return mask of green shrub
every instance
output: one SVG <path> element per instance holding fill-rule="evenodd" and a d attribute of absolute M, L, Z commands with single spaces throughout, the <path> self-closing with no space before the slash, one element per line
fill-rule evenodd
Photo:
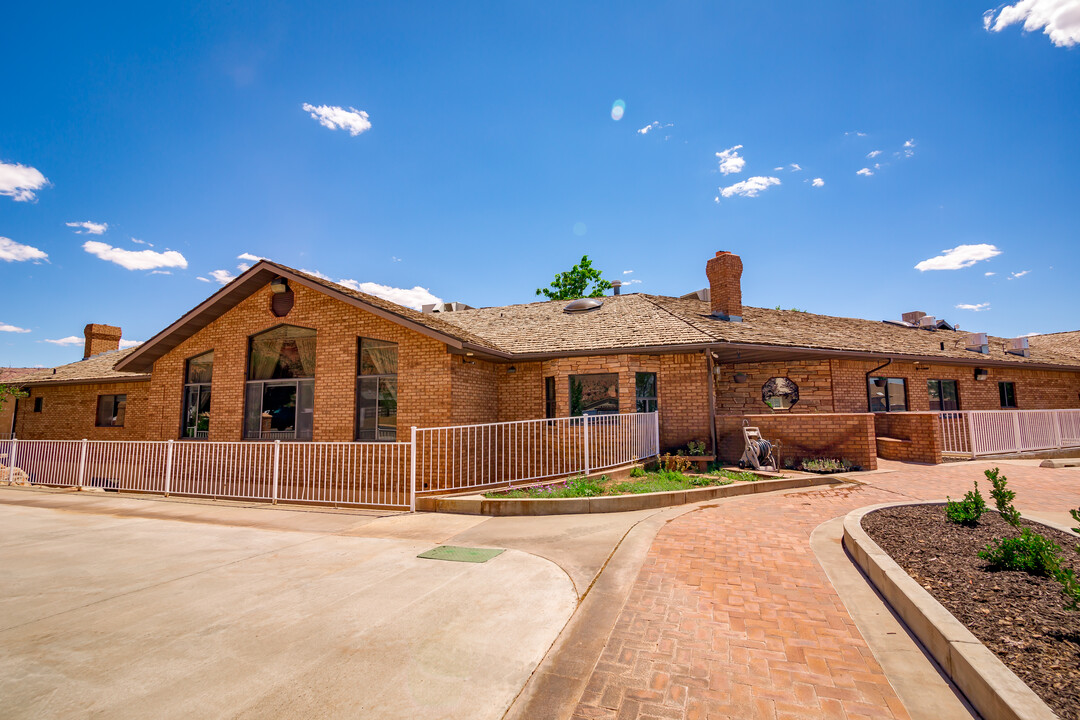
<path fill-rule="evenodd" d="M 995 540 L 984 549 L 978 553 L 979 557 L 987 561 L 993 570 L 1010 570 L 1023 571 L 1035 576 L 1054 577 L 1060 565 L 1060 546 L 1029 528 L 1023 528 L 1020 536 Z"/>
<path fill-rule="evenodd" d="M 953 501 L 947 496 L 948 501 L 945 508 L 946 517 L 949 522 L 968 527 L 972 527 L 978 524 L 979 519 L 985 510 L 986 504 L 984 499 L 978 489 L 977 481 L 974 482 L 974 490 L 967 492 L 961 501 Z"/>
<path fill-rule="evenodd" d="M 1074 510 L 1070 510 L 1070 514 L 1075 522 L 1080 523 L 1080 508 Z M 1073 532 L 1080 533 L 1080 527 L 1075 527 L 1077 528 L 1072 528 Z"/>
<path fill-rule="evenodd" d="M 853 468 L 847 461 L 831 458 L 804 458 L 799 462 L 798 469 L 809 472 L 822 473 L 845 472 Z"/>
<path fill-rule="evenodd" d="M 694 441 L 690 441 L 687 446 L 688 448 L 688 454 L 692 456 L 701 456 L 705 455 L 705 449 L 706 445 L 703 441 L 699 442 Z"/>
<path fill-rule="evenodd" d="M 746 482 L 754 482 L 762 479 L 762 477 L 751 472 L 739 471 L 734 471 L 723 469 L 718 469 L 710 472 L 710 475 L 732 480 L 736 480 Z"/>
<path fill-rule="evenodd" d="M 994 500 L 1000 516 L 1007 522 L 1015 527 L 1019 527 L 1021 518 L 1020 514 L 1013 505 L 1012 501 L 1016 496 L 1015 492 L 1007 489 L 1007 478 L 999 473 L 999 468 L 983 471 L 993 488 L 990 494 Z"/>
<path fill-rule="evenodd" d="M 567 497 L 595 497 L 603 494 L 603 489 L 600 484 L 605 482 L 609 479 L 604 475 L 599 480 L 595 479 L 591 479 L 584 476 L 577 476 L 569 479 L 566 484 Z"/>
<path fill-rule="evenodd" d="M 629 472 L 630 477 L 638 478 L 647 476 L 646 471 L 641 467 L 635 467 Z"/>

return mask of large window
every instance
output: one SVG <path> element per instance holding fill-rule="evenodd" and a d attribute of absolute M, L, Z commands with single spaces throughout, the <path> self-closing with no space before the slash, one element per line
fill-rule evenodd
<path fill-rule="evenodd" d="M 999 388 L 1000 404 L 1002 408 L 1018 408 L 1015 390 L 1015 384 L 1012 382 L 999 382 Z"/>
<path fill-rule="evenodd" d="M 208 438 L 210 418 L 211 384 L 214 353 L 211 351 L 187 360 L 185 376 L 182 438 Z"/>
<path fill-rule="evenodd" d="M 656 373 L 646 372 L 637 372 L 635 380 L 635 390 L 636 412 L 653 412 L 657 410 L 657 378 Z"/>
<path fill-rule="evenodd" d="M 362 338 L 359 341 L 357 394 L 357 439 L 369 441 L 395 441 L 397 436 L 397 390 L 398 346 L 392 342 Z"/>
<path fill-rule="evenodd" d="M 126 394 L 116 394 L 112 395 L 98 395 L 96 422 L 96 427 L 123 427 L 126 413 Z"/>
<path fill-rule="evenodd" d="M 870 412 L 901 412 L 907 410 L 906 391 L 906 384 L 904 378 L 895 378 L 875 377 L 868 380 L 869 405 Z"/>
<path fill-rule="evenodd" d="M 954 411 L 959 410 L 959 402 L 957 385 L 957 381 L 953 380 L 928 380 L 929 406 L 931 411 Z"/>
<path fill-rule="evenodd" d="M 250 342 L 244 437 L 248 439 L 310 440 L 312 436 L 316 338 L 316 330 L 284 325 L 252 337 Z"/>
<path fill-rule="evenodd" d="M 607 414 L 619 413 L 618 386 L 618 374 L 590 374 L 588 375 L 573 375 L 569 376 L 570 394 L 570 407 L 572 416 Z"/>

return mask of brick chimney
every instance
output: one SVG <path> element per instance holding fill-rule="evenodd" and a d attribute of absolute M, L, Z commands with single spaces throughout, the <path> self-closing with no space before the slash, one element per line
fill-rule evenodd
<path fill-rule="evenodd" d="M 119 349 L 121 331 L 120 327 L 98 324 L 87 324 L 84 329 L 85 342 L 84 347 L 84 359 L 102 353 Z"/>
<path fill-rule="evenodd" d="M 715 256 L 707 261 L 706 272 L 709 281 L 711 314 L 720 319 L 736 322 L 742 322 L 741 282 L 742 264 L 739 256 L 727 251 L 718 251 Z"/>

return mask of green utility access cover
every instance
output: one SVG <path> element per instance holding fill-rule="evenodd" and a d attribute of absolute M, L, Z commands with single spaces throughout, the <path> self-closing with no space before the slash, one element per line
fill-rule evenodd
<path fill-rule="evenodd" d="M 452 546 L 440 546 L 420 554 L 417 558 L 442 560 L 459 562 L 484 563 L 505 551 L 501 549 L 475 548 Z"/>

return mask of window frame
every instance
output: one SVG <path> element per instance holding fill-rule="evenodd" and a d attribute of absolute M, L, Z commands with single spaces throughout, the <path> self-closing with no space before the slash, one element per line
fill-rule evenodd
<path fill-rule="evenodd" d="M 557 417 L 557 384 L 555 376 L 544 376 L 545 407 L 545 419 L 553 419 Z"/>
<path fill-rule="evenodd" d="M 400 366 L 400 346 L 397 342 L 367 337 L 357 337 L 356 386 L 354 402 L 354 439 L 359 442 L 397 442 L 398 428 L 397 416 L 398 408 L 398 378 Z M 384 346 L 394 346 L 394 373 L 364 372 L 363 364 L 364 342 L 381 343 Z M 360 400 L 364 381 L 375 381 L 375 420 L 374 437 L 362 437 L 361 432 L 370 432 L 361 428 Z M 381 427 L 379 421 L 381 411 L 382 385 L 384 381 L 393 384 L 394 408 L 394 424 L 392 435 Z"/>
<path fill-rule="evenodd" d="M 180 427 L 180 440 L 206 440 L 209 436 L 209 426 L 206 431 L 198 431 L 198 408 L 202 406 L 202 395 L 204 391 L 210 396 L 210 402 L 212 402 L 213 357 L 211 357 L 210 368 L 210 380 L 206 382 L 190 382 L 188 379 L 190 375 L 190 364 L 194 361 L 209 355 L 214 356 L 214 348 L 185 359 L 184 367 L 184 381 L 182 391 L 182 395 Z M 196 418 L 195 435 L 189 436 L 187 424 L 189 393 L 193 391 L 197 392 L 196 407 Z M 200 432 L 206 433 L 199 436 Z"/>
<path fill-rule="evenodd" d="M 935 412 L 959 412 L 961 409 L 961 402 L 959 388 L 959 381 L 955 379 L 940 378 L 938 379 L 927 379 L 927 383 L 929 400 L 931 404 L 930 411 Z M 954 389 L 956 408 L 944 408 L 945 399 L 944 388 L 944 383 L 952 383 Z M 935 410 L 932 406 L 933 400 L 930 394 L 930 388 L 933 383 L 937 383 L 938 395 L 938 401 L 939 407 Z"/>
<path fill-rule="evenodd" d="M 866 386 L 868 403 L 868 412 L 874 413 L 889 412 L 907 412 L 910 407 L 909 397 L 907 383 L 907 378 L 899 377 L 873 376 L 873 377 L 867 376 L 867 382 Z M 888 386 L 891 381 L 897 381 L 902 384 L 904 395 L 904 406 L 902 410 L 894 410 L 891 406 L 892 404 L 889 397 Z M 885 405 L 885 410 L 877 410 L 873 409 L 873 402 L 875 398 L 871 393 L 871 384 L 876 385 L 875 380 L 883 379 L 886 381 L 884 386 L 885 390 L 883 397 Z"/>
<path fill-rule="evenodd" d="M 314 363 L 317 370 L 318 354 L 318 329 L 290 323 L 280 323 L 252 334 L 247 337 L 247 355 L 245 363 L 244 410 L 242 425 L 242 438 L 246 441 L 268 441 L 275 440 L 298 441 L 313 441 L 315 381 L 317 372 L 314 368 L 311 375 L 303 377 L 252 379 L 253 345 L 258 337 L 285 327 L 294 328 L 312 332 L 315 344 L 315 354 Z M 267 386 L 293 386 L 295 394 L 295 411 L 292 431 L 264 431 L 260 426 L 258 430 L 249 430 L 248 423 L 251 412 L 251 402 L 255 385 L 259 388 L 258 393 L 259 403 L 258 416 L 262 416 L 265 400 Z M 300 414 L 311 412 L 311 428 L 301 430 Z M 301 404 L 301 397 L 310 396 L 311 404 L 310 410 Z"/>
<path fill-rule="evenodd" d="M 658 380 L 658 372 L 638 371 L 635 374 L 635 412 L 639 413 L 658 412 L 658 397 L 659 393 Z M 640 395 L 639 392 L 640 387 L 639 378 L 643 375 L 652 375 L 653 395 Z M 643 402 L 646 409 L 642 409 Z"/>
<path fill-rule="evenodd" d="M 1016 391 L 1016 383 L 1013 381 L 998 381 L 999 391 L 999 401 L 1002 409 L 1018 409 L 1019 407 Z M 1011 395 L 1012 404 L 1007 404 L 1010 393 Z"/>
<path fill-rule="evenodd" d="M 113 393 L 109 394 L 98 394 L 95 409 L 95 427 L 100 428 L 122 428 L 125 426 L 126 414 L 127 393 Z M 107 398 L 111 398 L 113 403 L 112 416 L 113 423 L 105 424 L 101 424 L 102 408 L 102 403 Z M 121 415 L 119 404 L 123 404 L 123 412 Z M 120 418 L 120 422 L 115 422 L 117 418 Z M 124 398 L 118 401 L 117 398 Z"/>
<path fill-rule="evenodd" d="M 586 373 L 572 374 L 568 376 L 568 385 L 570 405 L 569 404 L 571 417 L 581 417 L 586 415 L 584 410 L 578 415 L 574 415 L 573 386 L 576 378 L 614 377 L 615 396 L 614 400 L 616 408 L 612 411 L 598 412 L 591 412 L 587 415 L 612 415 L 620 413 L 620 389 L 619 385 L 620 379 L 618 372 L 603 372 L 601 373 Z"/>
<path fill-rule="evenodd" d="M 43 396 L 37 396 L 32 399 L 34 400 L 32 412 L 37 413 L 43 413 Z"/>

